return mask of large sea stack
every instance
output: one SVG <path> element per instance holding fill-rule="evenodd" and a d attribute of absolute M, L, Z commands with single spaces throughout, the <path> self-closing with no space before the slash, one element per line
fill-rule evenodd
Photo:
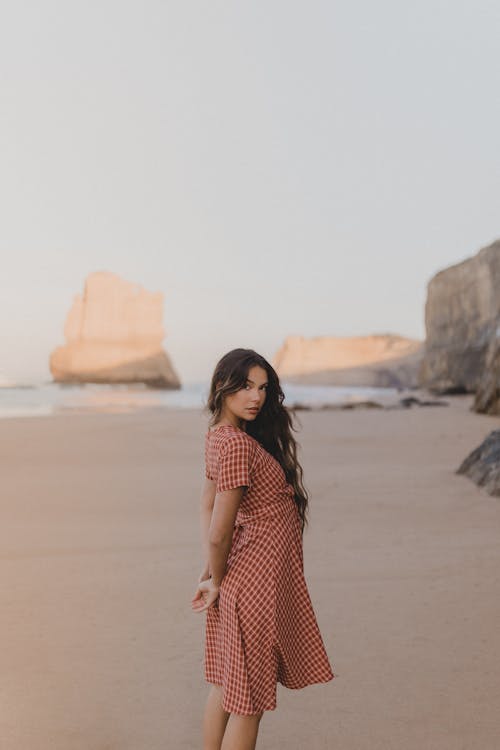
<path fill-rule="evenodd" d="M 439 272 L 429 281 L 425 311 L 426 333 L 425 355 L 419 379 L 421 385 L 436 393 L 458 393 L 477 392 L 476 409 L 493 413 L 498 401 L 498 378 L 500 374 L 498 351 L 498 342 L 500 319 L 500 240 L 482 249 L 473 257 Z"/>
<path fill-rule="evenodd" d="M 50 370 L 55 381 L 65 383 L 143 383 L 152 387 L 176 389 L 180 388 L 180 381 L 162 345 L 164 334 L 163 323 L 163 294 L 159 292 L 150 292 L 109 272 L 96 272 L 89 275 L 85 282 L 83 295 L 77 295 L 67 317 L 64 330 L 66 344 L 54 350 L 50 357 Z"/>
<path fill-rule="evenodd" d="M 344 386 L 411 388 L 417 386 L 417 375 L 421 363 L 423 348 L 422 342 L 392 334 L 351 337 L 316 337 L 308 339 L 300 336 L 289 336 L 274 357 L 273 364 L 280 376 L 290 382 Z"/>

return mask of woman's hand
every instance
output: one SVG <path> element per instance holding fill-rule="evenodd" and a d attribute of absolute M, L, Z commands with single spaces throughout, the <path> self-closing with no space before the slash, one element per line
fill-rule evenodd
<path fill-rule="evenodd" d="M 214 604 L 219 595 L 220 587 L 214 584 L 211 577 L 209 579 L 199 582 L 197 590 L 191 602 L 192 610 L 198 613 L 204 611 Z"/>

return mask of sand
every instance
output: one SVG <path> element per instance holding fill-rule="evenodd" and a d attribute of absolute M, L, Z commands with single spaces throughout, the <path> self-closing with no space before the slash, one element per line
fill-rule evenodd
<path fill-rule="evenodd" d="M 201 717 L 208 688 L 203 677 L 204 614 L 193 614 L 190 605 L 201 563 L 198 533 L 198 497 L 203 475 L 204 416 L 198 412 L 164 411 L 130 415 L 88 415 L 0 420 L 0 453 L 2 463 L 0 729 L 2 750 L 156 750 L 201 748 Z M 300 412 L 303 466 L 310 495 L 310 526 L 304 537 L 305 575 L 336 680 L 294 691 L 278 686 L 278 709 L 263 716 L 257 748 L 376 750 L 496 750 L 500 745 L 500 502 L 453 473 L 461 461 L 500 421 L 469 412 L 470 396 L 451 399 L 449 408 Z"/>

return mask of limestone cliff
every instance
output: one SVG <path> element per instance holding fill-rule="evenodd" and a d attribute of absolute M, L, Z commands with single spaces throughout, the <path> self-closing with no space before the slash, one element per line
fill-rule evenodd
<path fill-rule="evenodd" d="M 492 346 L 500 320 L 500 240 L 481 250 L 473 257 L 439 272 L 429 281 L 425 311 L 426 333 L 425 355 L 419 378 L 420 384 L 435 392 L 473 392 L 477 390 L 482 379 L 492 366 L 487 363 L 487 355 Z"/>
<path fill-rule="evenodd" d="M 67 317 L 64 330 L 66 344 L 55 349 L 50 356 L 50 369 L 55 382 L 100 383 L 144 383 L 152 387 L 180 388 L 180 381 L 162 345 L 164 334 L 162 322 L 163 316 L 163 295 L 159 292 L 152 293 L 109 272 L 96 272 L 89 275 L 86 280 L 83 295 L 77 295 Z"/>
<path fill-rule="evenodd" d="M 275 355 L 273 365 L 280 376 L 290 382 L 344 386 L 387 387 L 406 388 L 415 387 L 417 383 L 417 375 L 421 362 L 423 345 L 420 341 L 390 334 L 383 334 L 360 337 L 316 337 L 309 339 L 298 336 L 287 337 L 283 345 Z"/>

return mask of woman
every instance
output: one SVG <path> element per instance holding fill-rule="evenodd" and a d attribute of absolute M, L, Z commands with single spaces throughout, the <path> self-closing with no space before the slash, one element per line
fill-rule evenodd
<path fill-rule="evenodd" d="M 195 612 L 206 612 L 205 653 L 205 678 L 211 685 L 203 720 L 204 750 L 254 749 L 263 711 L 275 709 L 277 681 L 289 688 L 301 688 L 310 684 L 330 681 L 334 676 L 323 643 L 304 578 L 302 539 L 307 520 L 308 498 L 302 483 L 302 470 L 297 458 L 297 445 L 292 433 L 293 425 L 288 411 L 282 404 L 284 397 L 276 372 L 267 361 L 253 350 L 235 348 L 218 362 L 213 375 L 207 405 L 211 415 L 205 439 L 206 478 L 201 503 L 201 532 L 206 564 L 200 575 L 192 606 Z"/>

